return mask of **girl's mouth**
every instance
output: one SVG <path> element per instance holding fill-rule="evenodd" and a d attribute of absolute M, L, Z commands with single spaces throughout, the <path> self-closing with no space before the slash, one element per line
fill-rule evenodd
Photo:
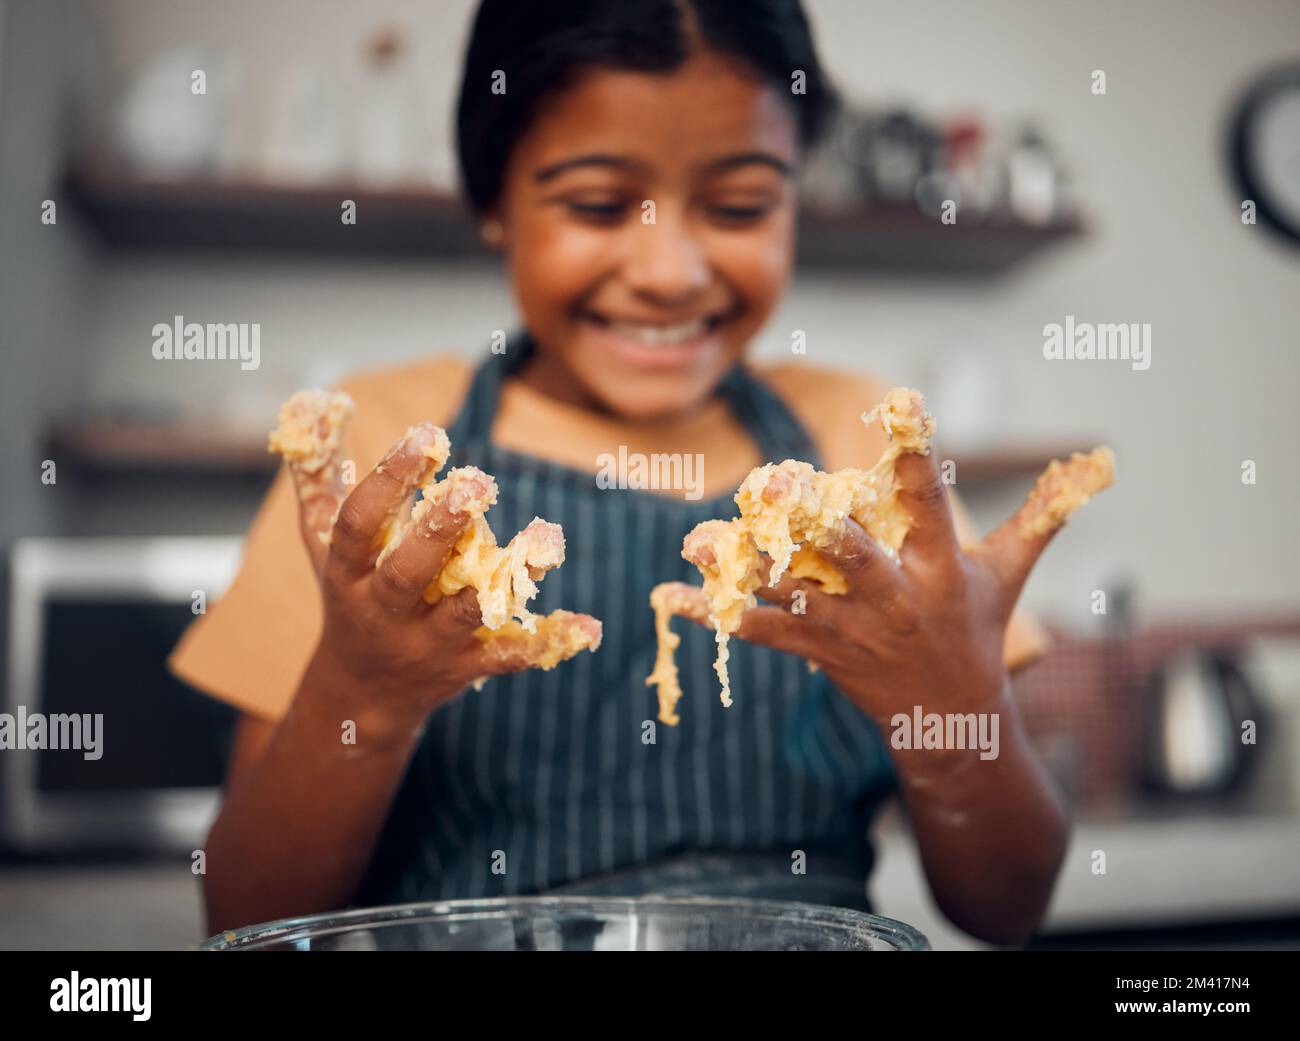
<path fill-rule="evenodd" d="M 690 364 L 716 341 L 715 330 L 730 316 L 720 313 L 667 323 L 615 318 L 584 310 L 579 315 L 580 321 L 596 331 L 600 345 L 631 364 L 656 368 L 672 368 Z"/>

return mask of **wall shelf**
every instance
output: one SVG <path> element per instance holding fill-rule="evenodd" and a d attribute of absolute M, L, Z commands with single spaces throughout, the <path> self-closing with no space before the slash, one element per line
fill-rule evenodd
<path fill-rule="evenodd" d="M 215 431 L 210 428 L 173 424 L 97 422 L 74 425 L 55 426 L 45 440 L 49 456 L 79 472 L 95 474 L 201 472 L 216 475 L 271 475 L 280 461 L 266 450 L 266 435 L 240 431 Z M 985 485 L 1037 475 L 1052 458 L 1063 458 L 1096 442 L 1081 439 L 1069 444 L 1002 448 L 954 453 L 942 457 L 954 459 L 959 485 Z"/>
<path fill-rule="evenodd" d="M 225 433 L 207 428 L 175 424 L 100 422 L 89 422 L 84 424 L 55 426 L 49 431 L 45 442 L 50 458 L 69 465 L 78 472 L 95 474 L 199 472 L 220 475 L 261 475 L 273 472 L 279 460 L 267 451 L 267 437 L 243 431 Z"/>

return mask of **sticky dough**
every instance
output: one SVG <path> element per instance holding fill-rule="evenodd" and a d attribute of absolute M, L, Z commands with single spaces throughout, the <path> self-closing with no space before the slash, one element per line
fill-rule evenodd
<path fill-rule="evenodd" d="M 758 467 L 747 476 L 734 497 L 741 515 L 733 520 L 709 520 L 698 525 L 684 538 L 682 556 L 697 566 L 703 578 L 702 590 L 676 583 L 661 583 L 651 593 L 658 646 L 654 669 L 645 682 L 657 688 L 660 721 L 675 726 L 679 720 L 675 707 L 682 695 L 674 653 L 681 640 L 669 626 L 672 615 L 699 616 L 703 602 L 718 646 L 715 663 L 723 706 L 731 705 L 728 641 L 740 626 L 745 611 L 756 606 L 764 554 L 770 559 L 770 586 L 787 574 L 816 582 L 825 594 L 845 595 L 848 582 L 823 553 L 839 537 L 846 519 L 852 517 L 895 563 L 914 520 L 900 501 L 894 465 L 903 453 L 928 454 L 935 426 L 919 391 L 894 387 L 878 406 L 860 417 L 866 425 L 879 422 L 889 442 L 873 467 L 822 473 L 806 462 L 787 460 Z M 1068 463 L 1053 462 L 1041 477 L 1022 514 L 1020 531 L 1024 538 L 1042 534 L 1058 526 L 1091 495 L 1113 481 L 1113 454 L 1101 447 L 1088 455 L 1076 453 Z"/>
<path fill-rule="evenodd" d="M 595 619 L 565 611 L 537 617 L 528 608 L 545 573 L 564 562 L 565 546 L 562 528 L 537 516 L 502 548 L 484 515 L 497 500 L 496 480 L 476 467 L 452 468 L 441 481 L 436 476 L 449 459 L 451 444 L 445 431 L 435 427 L 433 442 L 422 449 L 428 463 L 409 482 L 400 505 L 389 515 L 376 540 L 377 568 L 409 537 L 430 537 L 422 522 L 431 510 L 443 503 L 471 518 L 440 572 L 423 593 L 429 604 L 467 588 L 474 588 L 483 621 L 476 634 L 494 653 L 526 660 L 530 666 L 548 669 L 585 649 L 594 651 L 601 642 L 601 626 Z M 355 408 L 345 393 L 310 390 L 295 393 L 280 409 L 277 428 L 270 435 L 268 449 L 283 456 L 297 472 L 300 495 L 305 487 L 315 493 L 334 486 L 343 431 Z M 392 463 L 393 449 L 376 467 L 379 472 Z M 412 509 L 409 503 L 417 486 L 423 494 Z M 419 428 L 410 427 L 408 437 Z"/>
<path fill-rule="evenodd" d="M 1068 461 L 1053 460 L 1039 477 L 1021 515 L 1018 531 L 1022 538 L 1040 537 L 1060 527 L 1072 513 L 1089 500 L 1091 496 L 1111 485 L 1115 475 L 1115 459 L 1111 448 L 1101 446 L 1088 453 L 1073 453 Z"/>

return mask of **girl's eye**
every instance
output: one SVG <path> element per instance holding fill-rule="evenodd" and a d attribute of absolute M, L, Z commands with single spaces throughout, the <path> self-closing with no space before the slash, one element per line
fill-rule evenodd
<path fill-rule="evenodd" d="M 573 213 L 580 217 L 599 222 L 611 222 L 618 219 L 623 215 L 626 205 L 621 202 L 598 203 L 571 201 L 568 205 Z"/>
<path fill-rule="evenodd" d="M 711 212 L 724 223 L 735 224 L 742 224 L 755 222 L 766 216 L 771 207 L 766 206 L 716 206 L 711 208 Z"/>

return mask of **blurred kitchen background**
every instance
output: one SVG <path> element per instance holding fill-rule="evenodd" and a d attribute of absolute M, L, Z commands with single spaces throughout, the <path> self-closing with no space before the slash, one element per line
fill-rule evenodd
<path fill-rule="evenodd" d="M 850 106 L 832 141 L 806 169 L 799 276 L 756 353 L 788 358 L 791 329 L 805 330 L 809 363 L 867 369 L 926 390 L 962 494 L 983 527 L 1012 510 L 1048 457 L 1105 442 L 1117 450 L 1120 479 L 1041 561 L 1023 603 L 1054 629 L 1057 650 L 1018 680 L 1028 728 L 1077 807 L 1078 827 L 1041 945 L 1300 945 L 1300 556 L 1296 538 L 1300 293 L 1300 6 L 1292 0 L 1044 3 L 1033 0 L 806 0 L 823 59 Z M 201 842 L 221 765 L 222 710 L 161 675 L 161 657 L 190 616 L 190 590 L 220 586 L 272 471 L 263 441 L 279 400 L 300 386 L 326 384 L 348 370 L 443 351 L 474 357 L 515 315 L 503 275 L 456 204 L 452 112 L 471 0 L 222 0 L 0 0 L 0 479 L 5 580 L 5 710 L 103 711 L 88 695 L 136 706 L 135 747 L 105 773 L 62 754 L 0 751 L 0 947 L 186 946 L 204 935 L 190 852 Z M 872 894 L 879 911 L 918 926 L 937 947 L 975 947 L 933 908 L 900 813 L 882 820 Z M 188 321 L 261 323 L 261 369 L 170 367 L 151 358 L 152 327 L 181 314 Z M 1070 316 L 1084 323 L 1151 323 L 1151 366 L 1043 359 L 1043 326 Z M 1273 202 L 1258 224 L 1242 223 L 1242 200 L 1258 193 Z M 961 199 L 956 226 L 937 219 L 947 198 Z M 357 201 L 357 225 L 339 223 L 340 199 Z M 40 482 L 45 459 L 57 462 L 57 484 Z M 205 95 L 189 90 L 194 69 L 205 71 Z M 1254 721 L 1257 744 L 1242 744 L 1242 721 Z"/>

